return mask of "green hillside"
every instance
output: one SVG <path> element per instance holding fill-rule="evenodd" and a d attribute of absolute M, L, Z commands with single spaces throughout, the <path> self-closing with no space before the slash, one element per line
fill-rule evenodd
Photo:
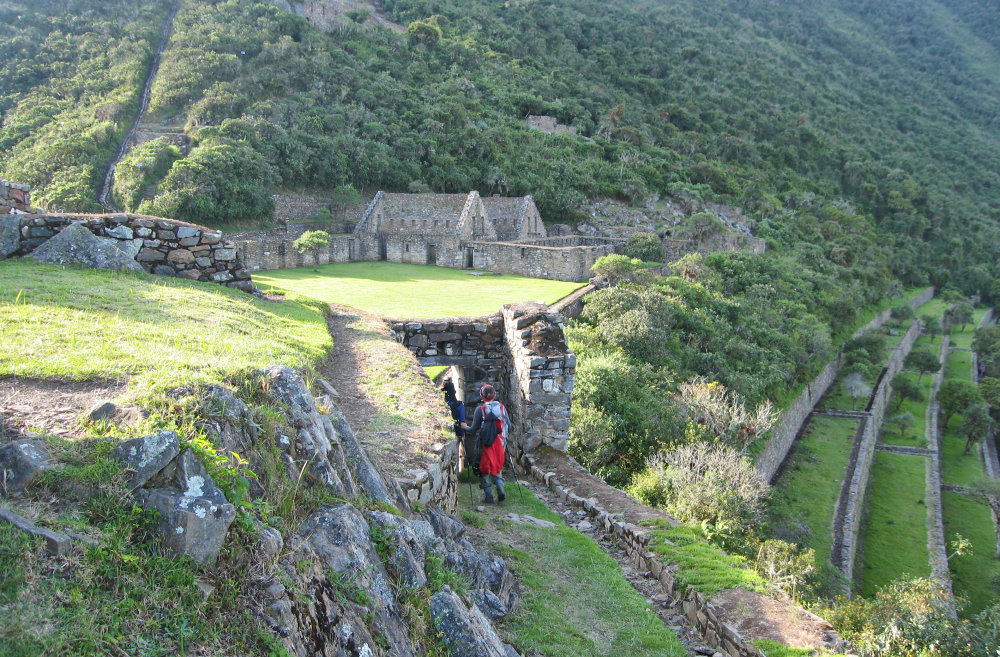
<path fill-rule="evenodd" d="M 451 0 L 388 0 L 385 15 L 410 29 L 403 35 L 373 24 L 365 12 L 353 12 L 327 34 L 266 2 L 184 0 L 152 94 L 153 115 L 179 119 L 194 138 L 194 150 L 175 164 L 149 173 L 143 184 L 161 184 L 149 211 L 209 222 L 268 216 L 272 187 L 330 189 L 345 183 L 367 188 L 533 194 L 547 220 L 573 219 L 575 205 L 586 197 L 605 196 L 633 200 L 664 194 L 693 203 L 714 200 L 738 204 L 761 219 L 760 233 L 775 242 L 804 239 L 785 232 L 789 217 L 833 202 L 853 209 L 885 233 L 882 248 L 892 273 L 911 283 L 955 281 L 980 286 L 989 274 L 975 265 L 997 260 L 996 201 L 988 191 L 998 184 L 997 126 L 1000 90 L 998 39 L 983 3 L 837 0 L 828 3 L 687 1 L 616 3 L 581 1 L 483 3 Z M 85 99 L 76 82 L 88 66 L 114 55 L 123 100 L 135 91 L 150 39 L 165 14 L 165 3 L 107 2 L 121 27 L 121 40 L 100 38 L 108 23 L 73 4 L 1 2 L 0 16 L 16 32 L 0 63 L 1 175 L 36 184 L 40 203 L 85 209 L 95 191 L 101 157 L 111 158 L 101 139 L 92 154 L 72 149 L 54 158 L 58 129 L 119 131 L 121 117 L 102 118 Z M 550 115 L 579 129 L 579 135 L 547 135 L 520 124 L 528 113 Z M 41 41 L 46 47 L 17 48 L 10 44 Z M 71 32 L 83 51 L 69 51 Z M 65 192 L 70 176 L 78 193 Z"/>

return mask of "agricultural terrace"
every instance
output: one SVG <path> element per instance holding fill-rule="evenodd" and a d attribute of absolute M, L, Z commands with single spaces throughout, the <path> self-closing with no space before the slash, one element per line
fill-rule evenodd
<path fill-rule="evenodd" d="M 524 301 L 541 301 L 551 305 L 586 284 L 556 281 L 430 266 L 380 262 L 324 264 L 315 272 L 310 268 L 298 268 L 254 273 L 254 281 L 264 291 L 304 295 L 324 302 L 349 306 L 387 317 L 428 318 L 487 315 L 498 311 L 503 304 Z"/>
<path fill-rule="evenodd" d="M 1000 564 L 993 558 L 994 546 L 993 519 L 988 507 L 974 499 L 949 491 L 942 491 L 942 503 L 946 540 L 951 544 L 957 533 L 972 543 L 971 553 L 950 557 L 949 562 L 954 592 L 968 600 L 967 615 L 971 615 L 995 601 L 996 582 L 1000 576 Z M 941 432 L 940 452 L 943 484 L 968 486 L 984 476 L 983 466 L 975 444 L 967 455 L 965 449 L 966 439 L 961 434 L 962 417 L 957 414 Z M 968 350 L 976 327 L 988 309 L 977 308 L 971 321 L 962 331 L 960 326 L 952 327 L 950 334 L 950 348 L 944 374 L 946 380 L 971 381 L 973 365 L 972 355 Z"/>

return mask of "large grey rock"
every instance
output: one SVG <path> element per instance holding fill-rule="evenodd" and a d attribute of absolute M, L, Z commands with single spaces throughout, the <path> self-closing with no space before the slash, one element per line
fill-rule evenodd
<path fill-rule="evenodd" d="M 56 235 L 42 244 L 29 255 L 40 262 L 64 264 L 69 263 L 78 263 L 94 268 L 141 272 L 145 270 L 120 245 L 119 240 L 97 237 L 80 222 L 76 222 L 69 225 Z"/>
<path fill-rule="evenodd" d="M 449 587 L 445 586 L 430 598 L 430 605 L 431 616 L 449 650 L 450 657 L 509 657 L 510 653 L 503 644 L 486 615 L 474 604 L 470 610 Z"/>
<path fill-rule="evenodd" d="M 139 489 L 137 496 L 145 508 L 155 508 L 160 514 L 160 530 L 165 545 L 177 553 L 189 556 L 201 565 L 210 565 L 215 562 L 225 541 L 225 535 L 236 514 L 235 508 L 230 504 L 197 458 L 192 450 L 185 450 L 176 461 L 172 479 L 176 489 L 159 488 L 152 490 Z"/>
<path fill-rule="evenodd" d="M 391 504 L 395 503 L 397 497 L 391 493 L 381 474 L 368 457 L 367 451 L 363 448 L 353 432 L 346 418 L 339 409 L 333 408 L 330 415 L 330 419 L 339 439 L 354 477 L 366 493 L 374 499 Z"/>
<path fill-rule="evenodd" d="M 365 517 L 353 506 L 346 504 L 318 512 L 306 520 L 292 541 L 288 556 L 283 560 L 299 584 L 287 591 L 296 621 L 286 645 L 296 656 L 380 654 L 402 657 L 414 657 L 415 653 L 409 638 L 408 628 L 396 599 L 395 592 L 380 557 Z M 367 594 L 362 606 L 350 600 L 352 590 L 362 589 Z M 384 650 L 379 651 L 368 633 L 368 627 L 376 628 Z M 304 570 L 302 564 L 312 564 L 311 568 Z"/>
<path fill-rule="evenodd" d="M 19 250 L 21 245 L 20 226 L 20 218 L 16 215 L 9 215 L 0 217 L 0 259 L 8 258 Z"/>
<path fill-rule="evenodd" d="M 463 536 L 466 530 L 465 525 L 454 516 L 436 507 L 428 507 L 424 515 L 429 521 L 437 535 L 449 540 L 458 540 Z"/>
<path fill-rule="evenodd" d="M 445 557 L 445 564 L 468 579 L 472 588 L 486 588 L 493 591 L 507 609 L 511 612 L 518 603 L 515 581 L 506 564 L 501 558 L 480 551 L 463 539 L 452 544 Z"/>
<path fill-rule="evenodd" d="M 22 491 L 35 477 L 38 473 L 56 467 L 45 447 L 44 441 L 38 440 L 16 440 L 0 448 L 0 493 L 9 493 Z"/>
<path fill-rule="evenodd" d="M 277 365 L 266 368 L 263 373 L 270 394 L 286 407 L 286 418 L 297 431 L 295 440 L 288 448 L 289 454 L 300 463 L 309 463 L 306 471 L 308 481 L 325 483 L 339 498 L 353 498 L 356 491 L 351 473 L 347 468 L 338 471 L 334 464 L 346 463 L 337 434 L 329 421 L 325 422 L 318 410 L 313 397 L 300 374 L 287 366 Z M 341 452 L 338 456 L 335 451 Z"/>
<path fill-rule="evenodd" d="M 135 489 L 141 487 L 177 457 L 180 451 L 178 435 L 172 431 L 161 431 L 157 433 L 125 441 L 112 450 L 112 456 L 117 459 L 133 472 L 130 477 L 130 488 Z"/>
<path fill-rule="evenodd" d="M 488 589 L 473 589 L 469 591 L 469 596 L 479 609 L 488 617 L 492 619 L 497 619 L 505 617 L 509 612 L 503 603 L 493 592 Z"/>
<path fill-rule="evenodd" d="M 368 512 L 366 516 L 371 526 L 380 528 L 382 535 L 387 537 L 389 555 L 386 565 L 404 587 L 413 590 L 426 586 L 428 581 L 424 568 L 425 553 L 420 538 L 406 520 L 385 512 Z"/>

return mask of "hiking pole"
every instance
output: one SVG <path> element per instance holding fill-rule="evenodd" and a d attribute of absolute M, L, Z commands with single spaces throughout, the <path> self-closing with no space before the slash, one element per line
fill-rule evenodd
<path fill-rule="evenodd" d="M 459 475 L 461 475 L 461 465 L 463 461 L 467 461 L 467 453 L 461 436 L 458 440 L 459 444 L 459 452 L 458 456 L 459 460 Z M 470 504 L 475 504 L 472 483 L 471 476 L 469 477 L 470 499 Z"/>
<path fill-rule="evenodd" d="M 509 452 L 505 449 L 506 456 L 510 465 L 513 474 L 519 491 L 519 494 L 522 504 L 524 503 L 523 492 L 519 481 L 517 476 L 516 471 L 512 457 Z"/>

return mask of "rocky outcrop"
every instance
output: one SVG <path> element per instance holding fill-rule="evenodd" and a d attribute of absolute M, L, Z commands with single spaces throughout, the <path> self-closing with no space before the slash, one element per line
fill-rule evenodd
<path fill-rule="evenodd" d="M 160 531 L 165 545 L 177 553 L 189 556 L 202 565 L 209 565 L 215 562 L 221 550 L 229 527 L 236 515 L 235 507 L 227 501 L 224 494 L 216 485 L 192 450 L 188 449 L 181 453 L 157 478 L 164 482 L 164 487 L 137 491 L 137 498 L 144 507 L 156 509 L 160 516 Z"/>
<path fill-rule="evenodd" d="M 283 580 L 295 582 L 291 587 L 276 580 L 265 588 L 272 597 L 264 613 L 274 629 L 284 637 L 285 648 L 298 657 L 317 655 L 390 655 L 404 657 L 421 654 L 420 641 L 404 618 L 405 592 L 427 588 L 431 554 L 437 555 L 436 563 L 449 562 L 451 553 L 465 553 L 472 545 L 457 545 L 452 537 L 459 521 L 436 509 L 429 510 L 428 515 L 405 518 L 382 512 L 361 510 L 347 503 L 337 507 L 321 510 L 306 520 L 291 541 L 287 555 L 282 560 Z M 453 655 L 518 655 L 510 648 L 503 649 L 489 618 L 512 610 L 517 601 L 507 586 L 513 581 L 502 560 L 487 556 L 476 559 L 462 558 L 471 580 L 499 586 L 472 590 L 465 601 L 445 586 L 431 598 L 439 600 L 436 611 L 432 601 L 432 615 Z M 480 599 L 490 611 L 479 608 Z"/>
<path fill-rule="evenodd" d="M 133 490 L 142 486 L 171 463 L 180 453 L 178 435 L 172 431 L 162 431 L 155 434 L 137 438 L 123 442 L 112 451 L 112 456 L 124 465 L 129 473 L 129 485 Z"/>

